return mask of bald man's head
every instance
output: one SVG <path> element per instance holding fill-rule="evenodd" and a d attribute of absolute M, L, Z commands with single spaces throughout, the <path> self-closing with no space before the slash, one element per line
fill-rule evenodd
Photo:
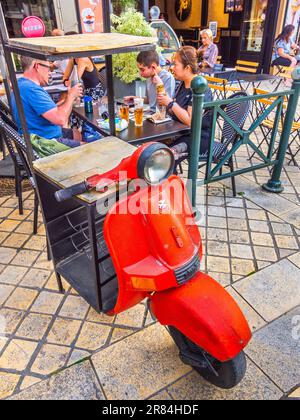
<path fill-rule="evenodd" d="M 60 36 L 64 36 L 64 31 L 60 29 L 54 29 L 51 34 L 51 35 L 55 37 Z"/>

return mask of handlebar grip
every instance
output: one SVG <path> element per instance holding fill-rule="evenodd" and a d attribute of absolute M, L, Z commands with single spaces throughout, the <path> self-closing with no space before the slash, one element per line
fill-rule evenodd
<path fill-rule="evenodd" d="M 74 185 L 65 189 L 60 190 L 55 193 L 55 197 L 58 202 L 60 203 L 66 201 L 70 199 L 74 196 L 82 194 L 88 191 L 89 190 L 87 185 L 85 181 L 84 182 Z"/>

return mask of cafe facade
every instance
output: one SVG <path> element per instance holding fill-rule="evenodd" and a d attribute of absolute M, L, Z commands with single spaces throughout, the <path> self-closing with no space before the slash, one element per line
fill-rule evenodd
<path fill-rule="evenodd" d="M 222 62 L 227 67 L 234 66 L 238 59 L 260 63 L 261 70 L 268 73 L 275 38 L 286 23 L 293 23 L 297 28 L 297 33 L 299 37 L 300 9 L 300 1 L 292 0 L 164 0 L 128 0 L 128 6 L 134 4 L 149 19 L 149 9 L 155 5 L 160 8 L 162 16 L 185 42 L 197 46 L 200 29 L 211 27 L 216 34 L 215 41 L 218 45 Z M 21 24 L 25 16 L 36 15 L 43 19 L 46 26 L 46 33 L 48 36 L 53 28 L 62 28 L 65 32 L 76 31 L 83 33 L 103 31 L 102 12 L 102 0 L 1 0 L 10 37 L 22 37 Z M 120 9 L 119 5 L 126 3 L 115 0 L 112 3 L 115 11 Z"/>
<path fill-rule="evenodd" d="M 284 25 L 292 20 L 298 31 L 300 19 L 300 1 L 290 0 L 191 0 L 184 1 L 172 0 L 158 0 L 154 3 L 159 6 L 166 19 L 176 32 L 180 36 L 188 43 L 192 40 L 192 45 L 197 45 L 196 41 L 199 36 L 199 30 L 211 26 L 217 34 L 215 41 L 219 47 L 219 53 L 222 57 L 222 61 L 227 67 L 234 66 L 237 60 L 259 62 L 261 70 L 265 72 L 269 71 L 274 41 Z M 297 5 L 297 10 L 295 18 L 295 9 Z"/>

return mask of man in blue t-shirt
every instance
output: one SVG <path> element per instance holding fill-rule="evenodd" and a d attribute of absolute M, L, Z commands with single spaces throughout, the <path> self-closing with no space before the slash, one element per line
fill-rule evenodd
<path fill-rule="evenodd" d="M 68 129 L 64 129 L 68 124 L 73 105 L 75 100 L 82 95 L 83 91 L 81 86 L 77 85 L 69 89 L 66 99 L 61 105 L 56 105 L 47 92 L 41 87 L 47 85 L 49 79 L 50 65 L 49 61 L 43 61 L 34 59 L 27 57 L 21 57 L 21 62 L 24 73 L 18 82 L 28 128 L 29 134 L 35 134 L 46 139 L 55 139 L 64 144 L 70 147 L 76 147 L 81 145 L 80 137 L 74 139 L 73 131 Z M 20 133 L 23 134 L 14 96 L 12 96 L 12 106 L 15 119 L 19 128 Z"/>

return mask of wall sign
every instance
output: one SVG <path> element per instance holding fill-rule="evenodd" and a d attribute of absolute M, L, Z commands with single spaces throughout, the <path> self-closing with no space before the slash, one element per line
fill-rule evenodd
<path fill-rule="evenodd" d="M 192 0 L 176 0 L 175 5 L 175 11 L 177 19 L 182 22 L 188 19 L 191 14 L 192 8 Z"/>
<path fill-rule="evenodd" d="M 43 20 L 38 17 L 34 16 L 29 16 L 24 19 L 22 23 L 22 31 L 23 35 L 27 38 L 42 37 L 45 35 L 46 29 L 45 25 L 43 21 Z"/>
<path fill-rule="evenodd" d="M 103 32 L 103 25 L 102 4 L 102 0 L 77 0 L 78 4 L 78 11 L 80 18 L 82 33 L 98 33 Z"/>

